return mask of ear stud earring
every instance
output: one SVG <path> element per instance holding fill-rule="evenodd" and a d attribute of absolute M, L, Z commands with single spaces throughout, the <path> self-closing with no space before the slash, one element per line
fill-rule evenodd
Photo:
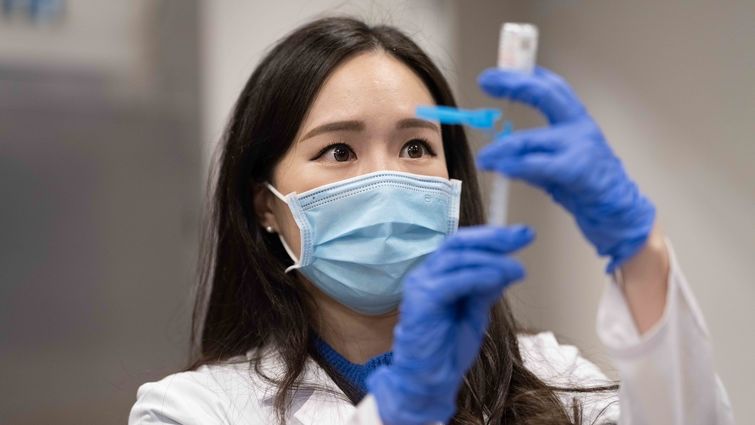
<path fill-rule="evenodd" d="M 274 233 L 274 230 L 272 226 L 266 226 L 265 229 L 268 233 Z"/>

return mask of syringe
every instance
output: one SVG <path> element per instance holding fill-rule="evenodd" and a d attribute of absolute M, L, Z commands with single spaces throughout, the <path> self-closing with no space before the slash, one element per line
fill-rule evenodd
<path fill-rule="evenodd" d="M 535 67 L 538 35 L 537 27 L 527 23 L 504 23 L 501 28 L 499 44 L 498 61 L 498 67 L 502 69 L 513 70 L 521 72 L 532 73 Z M 495 173 L 492 177 L 492 185 L 490 193 L 488 209 L 488 223 L 501 226 L 506 224 L 508 192 L 508 181 L 502 176 Z M 504 136 L 512 131 L 513 125 L 507 120 L 504 124 L 503 132 L 500 136 Z M 504 110 L 510 110 L 507 106 Z"/>

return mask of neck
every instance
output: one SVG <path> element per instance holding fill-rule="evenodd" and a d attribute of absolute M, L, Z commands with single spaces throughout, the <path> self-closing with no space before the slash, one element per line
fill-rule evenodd
<path fill-rule="evenodd" d="M 356 364 L 364 364 L 370 359 L 391 350 L 393 338 L 393 330 L 398 320 L 398 311 L 396 310 L 382 315 L 374 316 L 363 315 L 348 308 L 332 299 L 310 284 L 310 290 L 314 298 L 319 315 L 317 326 L 317 332 L 322 339 L 349 362 Z"/>

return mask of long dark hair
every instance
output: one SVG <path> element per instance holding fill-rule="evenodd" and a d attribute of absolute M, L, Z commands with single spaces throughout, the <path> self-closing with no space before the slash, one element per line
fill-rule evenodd
<path fill-rule="evenodd" d="M 395 57 L 416 73 L 427 87 L 438 105 L 456 105 L 445 78 L 424 52 L 403 33 L 389 26 L 370 26 L 352 18 L 324 18 L 299 28 L 276 44 L 256 68 L 240 95 L 224 135 L 211 212 L 211 222 L 204 241 L 202 266 L 193 319 L 192 338 L 194 350 L 191 370 L 205 364 L 217 363 L 248 352 L 260 353 L 262 347 L 274 347 L 285 367 L 285 373 L 279 378 L 264 376 L 279 388 L 273 404 L 282 423 L 290 400 L 291 389 L 298 388 L 307 359 L 312 358 L 322 366 L 355 404 L 359 395 L 313 350 L 315 334 L 311 324 L 316 316 L 311 297 L 297 279 L 283 272 L 290 261 L 276 236 L 263 231 L 254 213 L 253 193 L 262 182 L 270 179 L 273 168 L 290 147 L 309 108 L 326 78 L 343 61 L 359 53 L 381 50 Z M 577 404 L 570 413 L 560 402 L 556 392 L 563 389 L 549 386 L 524 367 L 517 340 L 518 327 L 506 302 L 502 301 L 491 310 L 492 319 L 477 361 L 467 375 L 459 395 L 455 424 L 506 423 L 529 424 L 569 424 L 582 422 Z M 443 125 L 442 136 L 449 177 L 464 181 L 461 203 L 460 226 L 484 224 L 484 214 L 472 156 L 462 127 Z M 258 354 L 251 361 L 256 372 L 262 374 Z"/>

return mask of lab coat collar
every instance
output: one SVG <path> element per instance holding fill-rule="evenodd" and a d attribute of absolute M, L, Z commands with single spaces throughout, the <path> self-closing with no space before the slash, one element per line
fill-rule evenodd
<path fill-rule="evenodd" d="M 345 423 L 356 409 L 336 384 L 314 360 L 308 357 L 302 377 L 301 385 L 293 391 L 292 402 L 288 412 L 289 417 L 295 419 L 292 423 L 304 425 L 321 425 L 339 423 Z M 261 370 L 267 375 L 276 379 L 282 377 L 284 370 L 284 365 L 277 351 L 273 348 L 262 348 Z M 258 383 L 262 404 L 272 409 L 277 387 L 266 380 L 259 378 Z M 247 355 L 247 361 L 253 357 L 254 351 L 249 351 Z"/>

